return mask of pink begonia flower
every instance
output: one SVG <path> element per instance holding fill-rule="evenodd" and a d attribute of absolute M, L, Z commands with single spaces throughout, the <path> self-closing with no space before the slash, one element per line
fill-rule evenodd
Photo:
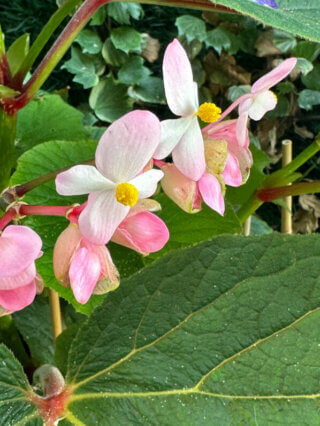
<path fill-rule="evenodd" d="M 228 108 L 224 111 L 219 120 L 220 121 L 230 113 L 235 107 L 239 106 L 239 117 L 237 121 L 237 126 L 236 130 L 238 139 L 240 145 L 244 146 L 245 142 L 245 133 L 244 128 L 246 130 L 248 118 L 250 118 L 256 121 L 260 120 L 265 114 L 267 112 L 274 109 L 277 103 L 277 97 L 270 89 L 286 77 L 294 68 L 297 62 L 297 58 L 289 58 L 280 63 L 277 67 L 259 79 L 252 85 L 251 92 L 240 97 Z M 204 128 L 205 131 L 214 126 L 210 124 Z"/>
<path fill-rule="evenodd" d="M 246 182 L 248 178 L 253 161 L 251 152 L 249 149 L 249 140 L 248 131 L 246 127 L 242 129 L 243 135 L 241 134 L 242 144 L 240 144 L 236 130 L 237 124 L 237 120 L 228 120 L 222 122 L 214 123 L 208 131 L 203 130 L 204 139 L 208 141 L 226 141 L 228 153 L 226 163 L 222 175 L 226 184 L 232 186 L 236 187 Z"/>
<path fill-rule="evenodd" d="M 132 249 L 144 255 L 161 250 L 167 242 L 169 238 L 169 232 L 164 222 L 156 215 L 150 212 L 150 210 L 155 211 L 161 209 L 160 204 L 153 200 L 143 200 L 146 202 L 139 203 L 131 209 L 128 215 L 121 223 L 110 240 L 116 243 Z"/>
<path fill-rule="evenodd" d="M 70 223 L 68 227 L 60 234 L 54 247 L 53 260 L 54 273 L 58 281 L 66 287 L 70 284 L 75 297 L 79 303 L 84 304 L 87 302 L 92 294 L 102 294 L 115 289 L 119 286 L 119 275 L 108 250 L 104 245 L 94 245 L 83 236 L 80 231 L 77 223 Z"/>
<path fill-rule="evenodd" d="M 167 196 L 171 199 L 181 208 L 188 213 L 196 213 L 200 211 L 202 201 L 204 201 L 208 206 L 222 215 L 224 214 L 225 206 L 221 182 L 218 178 L 210 173 L 204 173 L 201 178 L 197 181 L 192 180 L 180 172 L 174 164 L 167 163 L 160 161 L 156 161 L 156 163 L 164 173 L 164 177 L 161 182 L 162 187 Z"/>
<path fill-rule="evenodd" d="M 198 115 L 203 121 L 210 122 L 217 121 L 220 116 L 221 110 L 213 104 L 209 103 L 204 103 L 199 107 L 197 88 L 197 84 L 193 81 L 193 75 L 190 62 L 185 51 L 177 39 L 169 44 L 165 52 L 163 64 L 163 78 L 167 102 L 170 109 L 173 113 L 182 118 L 165 120 L 161 124 L 162 133 L 160 143 L 154 155 L 154 159 L 162 160 L 172 152 L 173 161 L 177 168 L 186 176 L 193 180 L 198 181 L 205 171 L 206 166 L 205 161 L 203 140 L 198 120 Z"/>
<path fill-rule="evenodd" d="M 26 226 L 11 225 L 6 227 L 0 236 L 0 305 L 1 315 L 10 313 L 21 310 L 33 302 L 37 292 L 37 288 L 42 282 L 41 278 L 36 271 L 35 260 L 42 255 L 41 246 L 42 248 L 42 242 L 39 236 L 33 230 Z"/>
<path fill-rule="evenodd" d="M 95 159 L 96 167 L 87 165 L 77 165 L 58 175 L 56 179 L 57 192 L 62 195 L 74 195 L 89 194 L 88 203 L 79 216 L 79 225 L 81 233 L 91 242 L 98 245 L 104 245 L 109 241 L 116 229 L 139 199 L 147 198 L 153 195 L 163 175 L 162 171 L 153 169 L 140 173 L 151 159 L 160 141 L 161 128 L 160 123 L 155 115 L 147 111 L 132 111 L 110 125 L 100 140 L 96 152 Z"/>

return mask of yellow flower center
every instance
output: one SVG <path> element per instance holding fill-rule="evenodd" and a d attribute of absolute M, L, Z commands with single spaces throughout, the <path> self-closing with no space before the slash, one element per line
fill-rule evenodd
<path fill-rule="evenodd" d="M 197 114 L 203 122 L 209 123 L 216 122 L 220 117 L 221 113 L 221 109 L 214 104 L 215 103 L 210 103 L 206 102 L 201 105 L 200 106 Z"/>
<path fill-rule="evenodd" d="M 274 97 L 276 101 L 277 103 L 278 101 L 277 95 L 273 92 L 273 91 L 269 90 L 269 91 Z"/>
<path fill-rule="evenodd" d="M 126 206 L 128 206 L 133 207 L 137 202 L 139 193 L 137 188 L 133 185 L 129 183 L 122 183 L 117 186 L 116 191 L 116 198 L 118 202 Z"/>

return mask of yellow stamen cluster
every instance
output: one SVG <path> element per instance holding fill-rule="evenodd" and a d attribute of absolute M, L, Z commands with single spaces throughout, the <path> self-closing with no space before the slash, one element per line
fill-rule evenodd
<path fill-rule="evenodd" d="M 274 97 L 276 101 L 277 103 L 278 101 L 277 95 L 273 92 L 273 91 L 269 90 L 269 91 Z"/>
<path fill-rule="evenodd" d="M 128 206 L 133 207 L 137 202 L 139 193 L 137 188 L 133 185 L 129 183 L 122 183 L 117 186 L 116 191 L 116 198 L 118 202 L 126 206 Z"/>
<path fill-rule="evenodd" d="M 207 123 L 210 123 L 215 122 L 220 118 L 221 114 L 221 109 L 218 107 L 213 103 L 203 103 L 199 108 L 197 115 L 199 116 L 201 120 Z"/>

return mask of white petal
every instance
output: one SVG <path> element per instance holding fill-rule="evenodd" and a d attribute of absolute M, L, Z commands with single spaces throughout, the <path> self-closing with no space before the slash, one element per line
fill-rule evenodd
<path fill-rule="evenodd" d="M 257 121 L 261 119 L 265 114 L 267 112 L 274 109 L 277 103 L 277 100 L 274 94 L 270 91 L 266 91 L 254 97 L 253 100 L 252 104 L 249 109 L 249 117 L 252 119 Z"/>
<path fill-rule="evenodd" d="M 181 139 L 179 143 L 172 152 L 173 159 L 176 166 L 184 175 L 195 181 L 199 180 L 205 171 L 206 167 L 204 152 L 204 145 L 202 133 L 197 118 L 195 117 Z"/>
<path fill-rule="evenodd" d="M 100 139 L 96 152 L 96 165 L 98 170 L 107 178 L 116 183 L 127 182 L 135 177 L 151 159 L 160 141 L 161 128 L 160 122 L 156 116 L 148 111 L 140 111 L 132 111 L 113 123 L 106 131 Z"/>
<path fill-rule="evenodd" d="M 164 173 L 160 170 L 152 169 L 138 176 L 129 182 L 137 188 L 139 192 L 139 199 L 147 198 L 153 195 L 157 188 L 157 185 L 164 175 Z"/>
<path fill-rule="evenodd" d="M 161 137 L 160 142 L 154 154 L 154 159 L 163 159 L 170 155 L 172 151 L 179 142 L 184 134 L 187 130 L 193 119 L 192 115 L 191 117 L 176 119 L 165 120 L 161 122 Z"/>
<path fill-rule="evenodd" d="M 91 242 L 97 245 L 105 245 L 110 239 L 118 226 L 126 216 L 131 207 L 125 206 L 117 201 L 115 195 L 115 190 L 109 190 L 109 191 L 90 193 L 88 200 L 88 204 L 79 216 L 79 227 L 82 234 Z"/>
<path fill-rule="evenodd" d="M 93 192 L 105 190 L 114 187 L 114 183 L 105 178 L 94 166 L 86 165 L 77 165 L 64 172 L 58 174 L 55 181 L 56 185 L 56 189 L 59 194 L 64 195 L 78 195 L 87 194 Z"/>
<path fill-rule="evenodd" d="M 197 99 L 195 95 L 193 76 L 191 65 L 185 50 L 176 38 L 172 43 L 169 44 L 164 54 L 163 67 L 163 78 L 166 97 L 168 105 L 173 113 L 179 116 L 186 116 L 192 114 L 197 111 Z"/>

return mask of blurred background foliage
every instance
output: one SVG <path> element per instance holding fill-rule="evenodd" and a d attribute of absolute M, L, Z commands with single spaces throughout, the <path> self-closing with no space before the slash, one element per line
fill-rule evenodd
<path fill-rule="evenodd" d="M 261 164 L 269 163 L 267 171 L 278 169 L 281 163 L 281 140 L 288 138 L 293 140 L 294 156 L 302 151 L 320 130 L 320 45 L 299 39 L 283 31 L 265 27 L 249 18 L 234 14 L 201 12 L 192 10 L 127 3 L 114 3 L 102 7 L 94 16 L 73 44 L 71 49 L 61 62 L 45 85 L 44 90 L 57 93 L 83 113 L 83 120 L 92 137 L 98 139 L 108 124 L 134 108 L 150 109 L 162 119 L 171 117 L 165 102 L 161 70 L 164 48 L 174 37 L 178 37 L 187 51 L 192 64 L 195 78 L 199 86 L 200 102 L 211 101 L 224 108 L 239 96 L 250 90 L 250 84 L 275 66 L 283 59 L 290 56 L 298 57 L 298 65 L 290 77 L 274 89 L 278 99 L 278 107 L 257 124 L 251 120 L 252 143 L 269 157 L 268 161 L 260 156 Z M 12 2 L 0 0 L 1 24 L 6 35 L 7 47 L 21 35 L 28 32 L 33 40 L 58 6 L 56 0 L 16 0 Z M 320 204 L 316 196 L 302 196 L 294 202 L 294 214 L 295 230 L 303 233 L 317 230 L 320 213 Z M 258 213 L 273 229 L 279 229 L 279 204 L 267 203 L 259 209 Z M 319 179 L 319 165 L 317 159 L 312 159 L 303 167 L 304 178 Z M 61 30 L 63 23 L 51 39 L 50 44 Z M 230 189 L 230 201 L 234 198 Z"/>

